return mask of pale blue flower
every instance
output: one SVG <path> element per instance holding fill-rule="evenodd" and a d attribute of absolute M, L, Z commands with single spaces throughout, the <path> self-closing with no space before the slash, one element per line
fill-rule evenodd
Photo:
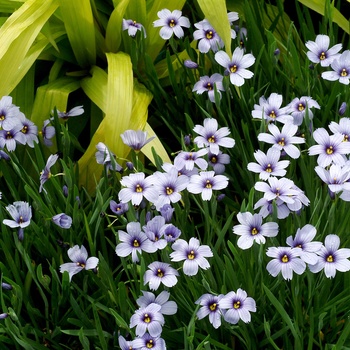
<path fill-rule="evenodd" d="M 77 106 L 66 112 L 67 111 L 61 112 L 58 109 L 57 112 L 58 118 L 60 118 L 66 120 L 70 117 L 82 115 L 84 112 L 83 106 Z"/>
<path fill-rule="evenodd" d="M 170 39 L 173 34 L 178 38 L 183 38 L 184 34 L 182 27 L 188 28 L 190 27 L 190 23 L 187 17 L 182 16 L 182 11 L 178 10 L 171 11 L 167 9 L 163 9 L 157 13 L 159 19 L 153 22 L 153 27 L 161 27 L 159 35 L 165 40 Z"/>
<path fill-rule="evenodd" d="M 153 136 L 147 139 L 147 133 L 146 131 L 138 130 L 126 130 L 125 132 L 120 135 L 124 144 L 125 144 L 134 150 L 138 152 L 144 146 L 155 138 L 155 136 Z"/>
<path fill-rule="evenodd" d="M 86 248 L 82 245 L 79 249 L 79 245 L 75 245 L 75 246 L 69 249 L 67 253 L 72 263 L 65 263 L 60 266 L 60 273 L 66 272 L 65 271 L 69 273 L 69 280 L 71 281 L 72 277 L 76 274 L 83 270 L 95 269 L 99 263 L 99 259 L 95 257 L 88 258 L 88 254 Z"/>
<path fill-rule="evenodd" d="M 344 138 L 342 134 L 338 133 L 333 135 L 329 135 L 327 131 L 323 128 L 317 128 L 313 133 L 313 137 L 317 143 L 317 145 L 314 145 L 309 148 L 309 155 L 318 155 L 317 163 L 322 167 L 326 167 L 332 163 L 340 165 L 344 165 L 347 159 L 346 159 L 345 155 L 350 153 L 350 142 L 343 142 Z"/>
<path fill-rule="evenodd" d="M 192 90 L 192 91 L 198 93 L 196 94 L 201 94 L 205 92 L 208 92 L 208 96 L 211 102 L 215 103 L 215 86 L 220 100 L 221 98 L 221 91 L 224 91 L 224 87 L 222 83 L 223 77 L 221 74 L 215 73 L 214 74 L 209 77 L 210 76 L 202 76 L 198 82 L 196 82 Z"/>
<path fill-rule="evenodd" d="M 110 202 L 110 208 L 113 213 L 119 216 L 119 215 L 123 215 L 125 213 L 129 210 L 129 206 L 128 203 L 123 203 L 121 202 L 117 203 L 116 201 L 112 200 Z"/>
<path fill-rule="evenodd" d="M 158 192 L 158 197 L 154 203 L 157 210 L 160 210 L 165 204 L 176 203 L 181 200 L 181 191 L 185 190 L 189 182 L 189 178 L 187 176 L 178 174 L 178 170 L 173 166 L 169 171 L 164 173 L 157 171 L 152 176 L 152 180 L 154 189 Z"/>
<path fill-rule="evenodd" d="M 218 296 L 207 293 L 201 296 L 195 303 L 201 305 L 201 308 L 197 311 L 196 315 L 200 320 L 209 315 L 209 320 L 215 329 L 219 328 L 221 325 L 221 318 L 222 314 L 221 305 L 221 299 L 225 296 L 222 294 L 218 295 Z"/>
<path fill-rule="evenodd" d="M 157 249 L 153 244 L 147 237 L 145 233 L 141 231 L 141 226 L 139 222 L 131 222 L 127 224 L 126 229 L 127 233 L 121 230 L 118 231 L 119 239 L 120 243 L 116 247 L 116 254 L 121 257 L 125 257 L 131 254 L 132 256 L 132 262 L 135 263 L 139 261 L 138 253 L 140 254 L 144 251 L 151 253 L 155 252 Z"/>
<path fill-rule="evenodd" d="M 153 184 L 153 180 L 150 176 L 146 178 L 144 173 L 135 173 L 128 176 L 121 177 L 123 178 L 120 181 L 125 188 L 121 189 L 118 195 L 119 200 L 124 203 L 130 202 L 134 205 L 140 205 L 143 199 L 144 198 L 151 202 L 155 202 L 158 198 L 158 191 L 154 188 Z"/>
<path fill-rule="evenodd" d="M 223 175 L 215 175 L 215 171 L 203 171 L 198 174 L 200 175 L 195 175 L 191 176 L 190 181 L 187 187 L 188 192 L 195 194 L 201 194 L 202 199 L 206 201 L 210 200 L 212 196 L 214 190 L 222 190 L 228 186 L 228 178 Z"/>
<path fill-rule="evenodd" d="M 231 137 L 227 137 L 230 133 L 229 127 L 224 127 L 218 128 L 218 123 L 216 119 L 212 118 L 207 118 L 203 120 L 203 125 L 196 125 L 193 129 L 199 136 L 195 136 L 194 142 L 199 148 L 208 147 L 210 152 L 215 155 L 219 154 L 219 147 L 229 148 L 233 148 L 235 144 L 235 140 Z"/>
<path fill-rule="evenodd" d="M 156 297 L 153 293 L 146 291 L 141 291 L 143 295 L 136 300 L 137 305 L 141 308 L 144 308 L 153 303 L 155 303 L 161 306 L 160 312 L 164 315 L 172 315 L 176 314 L 177 310 L 177 306 L 176 302 L 172 301 L 169 301 L 170 293 L 167 291 L 163 291 Z"/>
<path fill-rule="evenodd" d="M 198 50 L 202 53 L 208 53 L 210 49 L 214 52 L 216 52 L 225 45 L 222 40 L 209 22 L 209 21 L 205 19 L 193 25 L 197 28 L 193 34 L 194 40 L 199 40 L 198 46 Z"/>
<path fill-rule="evenodd" d="M 201 158 L 208 153 L 207 149 L 201 149 L 201 150 L 189 152 L 185 151 L 180 151 L 174 159 L 174 166 L 182 173 L 181 169 L 185 168 L 188 172 L 193 170 L 195 165 L 202 170 L 206 169 L 208 165 L 208 163 L 205 159 Z"/>
<path fill-rule="evenodd" d="M 20 114 L 19 107 L 15 106 L 12 102 L 12 97 L 10 96 L 3 96 L 0 100 L 0 128 L 7 130 L 11 130 L 18 122 L 17 118 Z"/>
<path fill-rule="evenodd" d="M 315 42 L 311 41 L 307 41 L 305 45 L 309 50 L 307 53 L 307 56 L 311 62 L 316 63 L 320 63 L 321 67 L 326 67 L 330 65 L 334 60 L 340 56 L 339 52 L 342 48 L 342 44 L 337 44 L 329 48 L 330 42 L 330 38 L 326 35 L 321 34 L 316 36 Z"/>
<path fill-rule="evenodd" d="M 350 141 L 350 118 L 344 117 L 340 119 L 338 123 L 334 121 L 332 121 L 329 125 L 329 129 L 333 132 L 331 133 L 335 134 L 339 133 L 343 135 L 343 141 Z"/>
<path fill-rule="evenodd" d="M 185 275 L 192 276 L 198 274 L 198 268 L 200 267 L 203 269 L 207 269 L 211 266 L 205 257 L 212 257 L 213 254 L 209 246 L 205 245 L 200 245 L 199 240 L 196 238 L 192 237 L 188 243 L 182 239 L 178 239 L 172 246 L 173 251 L 170 255 L 173 261 L 180 261 L 185 260 L 183 266 L 183 271 Z"/>
<path fill-rule="evenodd" d="M 271 144 L 273 148 L 275 148 L 281 151 L 283 150 L 287 155 L 294 159 L 299 158 L 300 154 L 300 150 L 293 144 L 300 144 L 305 143 L 305 139 L 301 137 L 295 136 L 298 130 L 298 126 L 290 123 L 283 125 L 281 132 L 275 124 L 271 123 L 268 125 L 268 129 L 271 134 L 267 133 L 260 133 L 258 136 L 258 140 Z"/>
<path fill-rule="evenodd" d="M 345 50 L 339 57 L 339 58 L 334 59 L 331 64 L 332 71 L 323 72 L 321 75 L 322 78 L 328 80 L 332 81 L 339 80 L 339 82 L 345 85 L 349 85 L 350 79 L 350 50 Z"/>
<path fill-rule="evenodd" d="M 168 242 L 173 242 L 177 240 L 181 234 L 181 230 L 172 224 L 166 224 L 161 228 L 160 232 L 162 235 L 167 241 Z"/>
<path fill-rule="evenodd" d="M 130 328 L 136 327 L 136 336 L 141 337 L 148 331 L 152 337 L 159 337 L 162 331 L 162 327 L 164 324 L 164 319 L 163 315 L 160 311 L 161 309 L 161 305 L 154 303 L 152 303 L 145 307 L 142 307 L 134 312 L 130 320 Z"/>
<path fill-rule="evenodd" d="M 43 189 L 43 186 L 46 181 L 52 176 L 51 172 L 51 168 L 57 161 L 59 157 L 58 154 L 51 154 L 48 159 L 46 163 L 45 167 L 41 173 L 40 174 L 40 184 L 39 191 L 40 193 Z M 45 192 L 47 191 L 45 190 L 44 190 Z"/>
<path fill-rule="evenodd" d="M 225 68 L 225 72 L 230 76 L 230 80 L 233 85 L 238 86 L 243 86 L 245 79 L 249 79 L 253 77 L 253 73 L 246 69 L 253 65 L 255 61 L 255 57 L 251 54 L 244 54 L 244 50 L 239 47 L 237 47 L 234 51 L 231 59 L 225 51 L 220 51 L 215 54 L 215 59 L 219 64 Z"/>
<path fill-rule="evenodd" d="M 43 126 L 41 132 L 38 133 L 41 135 L 42 135 L 44 144 L 49 147 L 53 145 L 53 143 L 51 140 L 55 135 L 55 129 L 53 126 L 49 125 L 47 125 L 51 123 L 51 121 L 52 120 L 48 119 L 44 121 Z"/>
<path fill-rule="evenodd" d="M 153 246 L 157 249 L 163 249 L 165 248 L 167 244 L 167 240 L 163 238 L 163 235 L 162 228 L 165 224 L 165 220 L 164 217 L 157 215 L 152 219 L 148 221 L 146 225 L 142 227 L 143 230 L 148 239 L 152 242 Z"/>
<path fill-rule="evenodd" d="M 248 323 L 251 321 L 251 317 L 250 312 L 256 312 L 256 303 L 254 299 L 250 297 L 248 297 L 246 292 L 240 288 L 236 292 L 232 291 L 225 295 L 220 301 L 220 306 L 222 310 L 226 310 L 224 313 L 224 319 L 228 322 L 232 324 L 237 324 L 241 318 L 242 322 Z"/>
<path fill-rule="evenodd" d="M 287 237 L 286 243 L 292 248 L 299 248 L 303 251 L 300 252 L 300 258 L 305 262 L 309 264 L 316 264 L 318 259 L 316 253 L 319 252 L 322 246 L 322 243 L 317 241 L 312 241 L 314 238 L 317 232 L 316 228 L 312 225 L 308 224 L 298 229 L 294 238 L 294 240 L 292 236 Z"/>
<path fill-rule="evenodd" d="M 138 23 L 134 20 L 130 19 L 126 20 L 127 19 L 123 19 L 122 26 L 123 31 L 127 30 L 128 31 L 128 35 L 132 37 L 135 37 L 137 32 L 138 31 L 142 32 L 145 38 L 146 38 L 146 32 L 144 27 L 142 24 Z"/>
<path fill-rule="evenodd" d="M 4 148 L 6 147 L 9 152 L 15 151 L 17 143 L 24 145 L 26 142 L 26 136 L 21 132 L 22 126 L 19 122 L 19 118 L 16 118 L 17 123 L 12 128 L 8 129 L 4 129 L 0 130 L 0 148 Z"/>
<path fill-rule="evenodd" d="M 133 344 L 135 348 L 135 350 L 150 350 L 148 349 L 157 350 L 166 350 L 166 345 L 164 339 L 160 338 L 158 335 L 158 337 L 154 337 L 147 333 L 146 333 L 140 338 L 138 338 L 134 340 Z"/>
<path fill-rule="evenodd" d="M 248 249 L 253 245 L 254 241 L 259 244 L 264 244 L 266 241 L 265 237 L 273 237 L 277 236 L 278 232 L 278 223 L 272 222 L 262 223 L 263 218 L 261 214 L 252 214 L 249 212 L 237 213 L 237 219 L 240 224 L 233 227 L 233 233 L 234 233 L 240 236 L 237 242 L 238 247 L 242 249 Z"/>
<path fill-rule="evenodd" d="M 208 163 L 213 169 L 216 175 L 224 174 L 225 170 L 225 164 L 230 164 L 230 160 L 231 160 L 229 155 L 224 153 L 220 151 L 219 152 L 218 154 L 214 154 L 209 151 L 208 154 Z"/>
<path fill-rule="evenodd" d="M 170 288 L 174 286 L 177 282 L 177 276 L 179 275 L 178 271 L 173 268 L 167 263 L 156 261 L 148 265 L 148 269 L 144 275 L 144 282 L 145 286 L 148 282 L 150 290 L 157 290 L 161 283 Z"/>
<path fill-rule="evenodd" d="M 300 275 L 304 272 L 306 268 L 306 264 L 300 257 L 302 251 L 300 248 L 282 247 L 271 247 L 267 249 L 266 255 L 273 258 L 267 265 L 266 267 L 269 273 L 274 277 L 275 277 L 281 272 L 284 279 L 287 280 L 291 280 L 293 277 L 293 272 Z"/>
<path fill-rule="evenodd" d="M 258 149 L 254 154 L 255 159 L 258 163 L 251 162 L 247 164 L 247 169 L 252 172 L 259 173 L 259 178 L 263 180 L 267 180 L 271 176 L 285 176 L 286 172 L 285 168 L 287 168 L 290 163 L 290 160 L 285 160 L 279 161 L 281 152 L 277 149 L 272 147 L 273 148 L 268 149 L 267 154 Z"/>
<path fill-rule="evenodd" d="M 97 150 L 98 150 L 95 154 L 96 159 L 97 163 L 106 166 L 107 169 L 112 171 L 116 171 L 122 173 L 123 171 L 123 167 L 117 163 L 115 154 L 111 151 L 109 149 L 104 143 L 100 142 L 96 145 Z"/>
<path fill-rule="evenodd" d="M 52 220 L 55 224 L 64 229 L 68 229 L 71 227 L 72 223 L 72 218 L 64 213 L 60 213 L 52 217 Z"/>
<path fill-rule="evenodd" d="M 326 236 L 324 246 L 321 246 L 320 250 L 317 252 L 318 256 L 318 260 L 316 264 L 312 265 L 308 265 L 311 272 L 316 273 L 323 269 L 326 277 L 329 278 L 334 278 L 337 270 L 342 272 L 346 272 L 350 270 L 350 262 L 348 259 L 350 256 L 350 249 L 344 248 L 339 249 L 340 243 L 340 239 L 336 234 L 331 234 Z"/>
<path fill-rule="evenodd" d="M 298 126 L 301 125 L 304 119 L 306 114 L 307 114 L 309 119 L 313 119 L 313 113 L 311 109 L 311 108 L 315 108 L 320 109 L 320 106 L 315 100 L 308 96 L 303 96 L 299 98 L 296 97 L 286 106 L 290 108 L 290 112 L 293 118 L 293 123 Z"/>
<path fill-rule="evenodd" d="M 259 99 L 259 105 L 254 103 L 254 109 L 252 112 L 252 117 L 258 119 L 263 119 L 269 122 L 275 122 L 277 121 L 287 125 L 288 123 L 292 124 L 294 119 L 290 114 L 290 106 L 281 107 L 283 100 L 282 95 L 276 93 L 272 93 L 267 99 L 262 95 Z"/>
<path fill-rule="evenodd" d="M 118 338 L 118 340 L 119 346 L 121 350 L 131 350 L 136 349 L 134 345 L 134 341 L 127 341 L 124 337 L 120 335 Z"/>

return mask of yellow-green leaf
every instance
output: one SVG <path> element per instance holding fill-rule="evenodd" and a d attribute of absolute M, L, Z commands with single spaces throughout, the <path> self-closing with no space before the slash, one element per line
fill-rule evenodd
<path fill-rule="evenodd" d="M 79 64 L 83 67 L 94 65 L 96 61 L 96 52 L 95 25 L 91 7 L 90 0 L 59 0 L 61 14 L 61 18 L 64 23 L 70 43 L 76 59 Z"/>
<path fill-rule="evenodd" d="M 58 4 L 56 0 L 29 0 L 10 16 L 0 29 L 0 73 L 1 79 L 0 92 L 0 96 L 9 95 L 30 68 L 35 60 L 49 42 L 46 38 L 37 36 L 40 31 L 54 11 L 58 8 Z M 33 47 L 31 46 L 35 40 L 37 40 Z"/>
<path fill-rule="evenodd" d="M 225 49 L 228 55 L 232 55 L 231 48 L 231 30 L 227 15 L 227 9 L 225 0 L 198 0 L 198 3 L 205 17 L 211 24 L 215 30 L 222 39 L 225 45 Z"/>
<path fill-rule="evenodd" d="M 80 82 L 74 78 L 68 77 L 62 77 L 49 84 L 41 86 L 37 90 L 36 96 L 34 102 L 31 120 L 38 126 L 42 125 L 43 121 L 49 118 L 51 112 L 55 107 L 61 111 L 65 111 L 67 107 L 67 103 L 68 99 L 70 93 L 76 90 L 80 87 Z"/>
<path fill-rule="evenodd" d="M 333 16 L 332 20 L 339 25 L 339 27 L 343 29 L 346 33 L 350 34 L 350 29 L 349 20 L 348 20 L 340 13 L 338 9 L 337 9 L 331 5 L 332 6 Z M 322 15 L 324 15 L 326 0 L 299 0 L 299 2 L 306 6 Z"/>

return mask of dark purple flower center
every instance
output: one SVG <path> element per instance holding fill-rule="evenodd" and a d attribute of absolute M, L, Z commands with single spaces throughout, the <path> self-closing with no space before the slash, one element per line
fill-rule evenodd
<path fill-rule="evenodd" d="M 208 82 L 204 87 L 208 90 L 213 90 L 213 84 L 212 86 L 211 82 Z"/>
<path fill-rule="evenodd" d="M 164 275 L 164 270 L 163 270 L 159 268 L 157 270 L 156 276 L 157 274 L 157 277 L 162 278 Z"/>
<path fill-rule="evenodd" d="M 6 139 L 12 139 L 13 137 L 12 133 L 9 131 L 7 131 L 6 135 Z"/>
<path fill-rule="evenodd" d="M 76 265 L 80 267 L 85 268 L 86 265 L 85 262 L 77 262 Z"/>
<path fill-rule="evenodd" d="M 214 155 L 210 158 L 210 162 L 215 164 L 215 162 L 216 164 L 218 160 L 216 156 Z"/>
<path fill-rule="evenodd" d="M 137 247 L 135 248 L 140 247 L 140 241 L 139 240 L 135 238 L 133 241 L 133 247 Z"/>
<path fill-rule="evenodd" d="M 28 126 L 26 125 L 25 124 L 21 130 L 22 133 L 26 134 L 28 131 Z"/>
<path fill-rule="evenodd" d="M 323 51 L 322 51 L 319 56 L 319 59 L 322 60 L 326 59 L 326 53 Z"/>

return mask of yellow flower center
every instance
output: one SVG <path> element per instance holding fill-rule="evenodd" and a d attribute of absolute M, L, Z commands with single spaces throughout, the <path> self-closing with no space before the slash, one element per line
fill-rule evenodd
<path fill-rule="evenodd" d="M 327 59 L 326 58 L 325 52 L 321 52 L 320 56 L 319 57 L 320 61 L 321 60 Z"/>
<path fill-rule="evenodd" d="M 12 139 L 13 138 L 10 132 L 11 131 L 7 131 L 6 135 L 6 139 Z"/>
<path fill-rule="evenodd" d="M 207 31 L 206 34 L 206 38 L 208 39 L 212 39 L 214 35 L 213 31 L 211 30 L 209 31 Z"/>
<path fill-rule="evenodd" d="M 170 195 L 174 192 L 173 189 L 167 186 L 166 189 L 166 194 L 169 195 Z"/>
<path fill-rule="evenodd" d="M 209 137 L 208 140 L 209 143 L 215 143 L 215 139 L 214 135 L 213 135 Z"/>
<path fill-rule="evenodd" d="M 144 319 L 143 319 L 145 323 L 150 323 L 151 321 L 151 319 L 147 313 L 145 314 L 144 315 Z"/>
<path fill-rule="evenodd" d="M 265 171 L 269 173 L 273 172 L 272 171 L 272 168 L 270 163 L 269 163 L 266 168 Z"/>
<path fill-rule="evenodd" d="M 209 307 L 211 311 L 215 311 L 217 307 L 217 305 L 218 304 L 214 303 L 209 306 Z"/>
<path fill-rule="evenodd" d="M 233 308 L 235 309 L 239 309 L 241 305 L 241 302 L 240 301 L 236 301 L 235 303 L 234 301 Z"/>
<path fill-rule="evenodd" d="M 5 117 L 4 115 L 0 115 L 0 121 L 2 121 L 6 118 Z"/>
<path fill-rule="evenodd" d="M 286 254 L 282 257 L 281 261 L 284 263 L 287 263 L 289 260 L 288 256 Z"/>
<path fill-rule="evenodd" d="M 136 191 L 137 193 L 141 193 L 143 190 L 143 189 L 140 184 L 137 184 L 136 187 Z"/>
<path fill-rule="evenodd" d="M 169 23 L 169 25 L 172 29 L 176 24 L 174 19 L 173 19 L 171 19 Z"/>
<path fill-rule="evenodd" d="M 206 184 L 205 187 L 209 189 L 212 188 L 212 184 L 211 184 L 210 180 L 206 180 Z"/>
<path fill-rule="evenodd" d="M 301 103 L 299 103 L 298 108 L 299 111 L 303 111 L 305 108 L 303 104 Z"/>
<path fill-rule="evenodd" d="M 329 155 L 333 154 L 334 150 L 333 152 L 333 146 L 329 146 L 326 151 L 327 154 Z"/>
<path fill-rule="evenodd" d="M 329 255 L 326 260 L 328 262 L 334 262 L 334 259 L 332 255 Z"/>
<path fill-rule="evenodd" d="M 217 157 L 216 156 L 212 156 L 210 160 L 212 163 L 216 163 L 217 161 Z"/>
<path fill-rule="evenodd" d="M 281 146 L 285 146 L 285 141 L 284 143 L 285 139 L 283 136 L 280 141 L 277 143 Z"/>
<path fill-rule="evenodd" d="M 276 117 L 275 111 L 273 110 L 272 110 L 269 115 L 271 118 L 275 119 Z"/>
<path fill-rule="evenodd" d="M 207 87 L 208 90 L 213 90 L 213 87 L 210 82 L 208 82 L 206 87 Z"/>
<path fill-rule="evenodd" d="M 189 260 L 191 260 L 195 259 L 195 254 L 193 250 L 191 250 L 188 254 L 187 256 Z"/>
<path fill-rule="evenodd" d="M 136 239 L 134 239 L 133 244 L 134 247 L 139 247 L 140 245 L 139 241 Z"/>
<path fill-rule="evenodd" d="M 85 268 L 86 265 L 83 263 L 77 262 L 76 265 L 81 267 L 84 268 Z"/>
<path fill-rule="evenodd" d="M 343 77 L 347 76 L 348 74 L 346 69 L 344 68 L 343 68 L 340 75 Z"/>
<path fill-rule="evenodd" d="M 259 233 L 258 229 L 254 227 L 251 231 L 251 234 L 254 235 L 258 234 Z"/>
<path fill-rule="evenodd" d="M 158 277 L 162 278 L 164 275 L 163 271 L 160 269 L 158 269 L 157 272 L 157 277 Z"/>
<path fill-rule="evenodd" d="M 154 344 L 153 345 L 153 340 L 151 339 L 147 342 L 146 347 L 150 349 L 153 348 Z"/>
<path fill-rule="evenodd" d="M 237 70 L 237 66 L 236 65 L 232 65 L 234 66 L 230 67 L 230 71 L 231 73 L 235 73 Z"/>
<path fill-rule="evenodd" d="M 24 125 L 26 126 L 23 126 L 23 128 L 21 130 L 22 133 L 26 134 L 28 131 L 28 126 Z"/>

